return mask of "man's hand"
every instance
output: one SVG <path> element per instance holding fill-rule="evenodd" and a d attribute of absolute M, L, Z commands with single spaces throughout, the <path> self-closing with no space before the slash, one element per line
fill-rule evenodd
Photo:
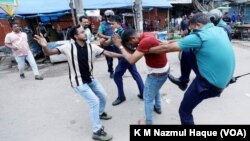
<path fill-rule="evenodd" d="M 40 35 L 35 35 L 34 39 L 43 47 L 47 47 L 47 41 L 46 40 L 40 32 Z"/>
<path fill-rule="evenodd" d="M 112 36 L 112 40 L 114 45 L 119 48 L 121 45 L 122 47 L 122 41 L 121 37 L 117 34 L 116 34 Z"/>

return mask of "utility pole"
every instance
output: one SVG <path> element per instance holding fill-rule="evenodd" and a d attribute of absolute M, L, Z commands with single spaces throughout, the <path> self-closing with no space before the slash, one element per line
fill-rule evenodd
<path fill-rule="evenodd" d="M 142 6 L 142 0 L 135 0 L 134 3 L 134 12 L 135 16 L 134 19 L 135 17 L 136 30 L 137 32 L 142 33 L 143 31 L 143 21 Z"/>
<path fill-rule="evenodd" d="M 85 15 L 84 9 L 83 8 L 83 4 L 82 0 L 74 0 L 76 12 L 76 14 L 77 18 L 76 16 L 78 23 L 79 21 L 78 20 L 80 16 Z"/>
<path fill-rule="evenodd" d="M 73 0 L 70 0 L 69 5 L 70 9 L 71 7 L 71 13 L 74 27 L 76 24 L 76 20 L 74 12 L 74 7 Z"/>

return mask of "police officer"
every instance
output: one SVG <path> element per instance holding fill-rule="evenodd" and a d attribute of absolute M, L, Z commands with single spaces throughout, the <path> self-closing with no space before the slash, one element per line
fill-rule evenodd
<path fill-rule="evenodd" d="M 104 46 L 103 43 L 104 42 L 107 40 L 109 40 L 113 34 L 113 31 L 111 25 L 109 21 L 109 18 L 114 15 L 114 11 L 110 10 L 106 10 L 104 13 L 104 21 L 102 22 L 101 23 L 99 27 L 97 36 L 101 39 L 100 42 L 102 46 L 105 50 L 112 51 L 116 50 L 115 49 L 115 47 L 111 45 L 107 46 Z M 114 74 L 113 63 L 113 58 L 109 57 L 106 57 L 106 59 L 108 67 L 108 71 L 110 74 L 110 78 L 113 78 Z"/>
<path fill-rule="evenodd" d="M 226 88 L 233 75 L 235 68 L 235 57 L 232 45 L 227 35 L 223 28 L 218 27 L 211 23 L 208 16 L 202 13 L 196 13 L 190 20 L 190 27 L 192 31 L 190 34 L 178 42 L 171 42 L 163 44 L 161 46 L 150 48 L 149 53 L 158 53 L 180 51 L 186 49 L 192 49 L 192 57 L 188 58 L 193 65 L 193 68 L 197 70 L 195 79 L 192 82 L 185 93 L 182 101 L 179 108 L 179 112 L 181 123 L 187 125 L 193 125 L 194 123 L 192 112 L 196 106 L 204 100 L 209 98 L 221 96 L 220 95 L 225 87 Z"/>
<path fill-rule="evenodd" d="M 178 78 L 174 77 L 173 75 L 169 74 L 169 80 L 175 84 L 182 90 L 186 90 L 187 86 L 188 86 L 189 78 L 191 71 L 192 69 L 196 75 L 198 70 L 193 66 L 192 66 L 193 64 L 194 63 L 189 61 L 191 60 L 187 58 L 192 58 L 193 56 L 194 55 L 190 54 L 190 50 L 183 50 L 182 52 L 181 61 L 180 59 L 181 76 Z M 222 20 L 222 16 L 223 16 L 220 10 L 216 9 L 212 9 L 214 10 L 209 11 L 207 15 L 211 22 L 216 26 L 223 28 L 226 32 L 230 40 L 232 39 L 231 34 L 231 30 L 229 26 Z"/>

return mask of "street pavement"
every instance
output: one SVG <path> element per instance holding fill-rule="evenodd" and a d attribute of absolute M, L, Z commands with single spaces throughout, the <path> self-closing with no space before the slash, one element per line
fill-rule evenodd
<path fill-rule="evenodd" d="M 68 78 L 68 72 L 67 63 L 45 64 L 39 64 L 40 72 L 46 78 L 41 81 L 35 80 L 30 69 L 25 72 L 26 78 L 21 81 L 16 67 L 7 68 L 8 64 L 3 62 L 0 66 L 0 141 L 92 141 L 92 135 L 89 109 L 83 98 L 76 94 L 70 86 Z M 144 103 L 136 96 L 139 92 L 136 84 L 129 72 L 126 72 L 123 78 L 126 98 L 125 102 L 117 106 L 112 106 L 112 102 L 117 98 L 117 89 L 113 79 L 110 79 L 107 70 L 106 59 L 100 58 L 94 63 L 94 76 L 102 83 L 108 94 L 107 99 L 106 112 L 114 117 L 110 120 L 102 121 L 106 131 L 113 135 L 113 141 L 129 141 L 129 125 L 137 124 L 138 120 L 144 118 Z M 250 124 L 250 89 L 249 85 L 250 79 L 250 75 L 238 79 L 236 83 L 231 85 L 223 91 L 221 97 L 206 100 L 196 107 L 193 112 L 195 123 L 200 125 L 203 124 L 215 125 L 222 124 Z M 184 92 L 178 89 L 179 88 L 168 80 L 161 89 L 162 105 L 162 115 L 154 114 L 154 120 L 155 124 L 173 125 L 180 125 L 178 110 Z M 250 67 L 249 63 L 250 57 L 250 46 L 249 41 L 233 41 L 236 58 L 236 65 L 235 76 L 250 72 Z M 178 53 L 168 53 L 168 58 L 171 68 L 171 73 L 175 76 L 179 76 L 180 72 L 179 67 Z M 143 58 L 137 63 L 137 67 L 144 81 L 147 73 L 146 66 Z M 190 79 L 195 78 L 193 72 Z M 117 64 L 116 58 L 113 64 Z"/>

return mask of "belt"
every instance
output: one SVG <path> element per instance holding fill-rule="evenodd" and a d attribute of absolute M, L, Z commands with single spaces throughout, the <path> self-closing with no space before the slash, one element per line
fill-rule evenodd
<path fill-rule="evenodd" d="M 166 72 L 160 73 L 151 73 L 150 75 L 157 77 L 163 76 L 169 73 L 169 68 Z"/>
<path fill-rule="evenodd" d="M 223 90 L 223 88 L 219 88 L 210 83 L 209 81 L 201 76 L 200 75 L 201 79 L 202 80 L 209 85 L 210 85 L 210 89 L 217 92 L 222 92 Z"/>

